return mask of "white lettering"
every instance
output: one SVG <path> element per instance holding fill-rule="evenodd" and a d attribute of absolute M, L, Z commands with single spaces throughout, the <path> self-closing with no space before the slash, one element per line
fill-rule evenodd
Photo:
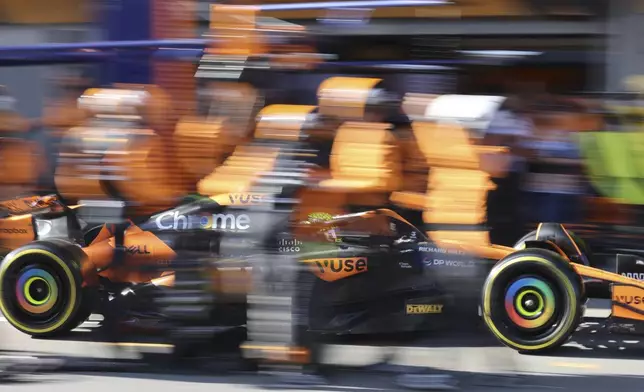
<path fill-rule="evenodd" d="M 227 223 L 230 223 L 230 227 L 231 229 L 235 228 L 236 225 L 235 216 L 231 214 L 213 214 L 213 218 L 212 227 L 215 228 L 227 229 L 228 227 Z"/>
<path fill-rule="evenodd" d="M 217 229 L 246 230 L 250 228 L 250 217 L 245 214 L 238 215 L 230 214 L 214 214 L 213 218 L 212 229 Z"/>
<path fill-rule="evenodd" d="M 476 265 L 477 264 L 473 261 L 453 260 L 433 259 L 433 265 L 444 265 L 446 266 L 459 268 L 472 267 Z"/>
<path fill-rule="evenodd" d="M 170 230 L 205 229 L 243 230 L 249 229 L 251 221 L 249 216 L 245 214 L 236 215 L 234 214 L 213 214 L 211 223 L 206 217 L 202 217 L 183 215 L 176 211 L 172 212 L 167 212 L 160 215 L 155 219 L 155 223 L 160 230 Z"/>
<path fill-rule="evenodd" d="M 181 227 L 182 231 L 188 228 L 188 217 L 187 217 L 183 215 L 179 215 L 179 213 L 175 211 L 174 216 L 174 224 L 173 226 L 174 230 L 179 230 L 179 224 L 182 223 Z"/>
<path fill-rule="evenodd" d="M 156 219 L 156 223 L 159 229 L 163 230 L 167 230 L 172 229 L 173 225 L 172 224 L 168 225 L 164 225 L 163 222 L 164 218 L 172 217 L 173 213 L 172 212 L 168 212 L 158 216 Z"/>
<path fill-rule="evenodd" d="M 644 280 L 644 273 L 622 273 L 622 276 L 624 276 L 628 278 L 639 280 Z"/>
<path fill-rule="evenodd" d="M 300 250 L 300 248 L 298 247 L 279 247 L 278 251 L 281 252 L 299 252 Z"/>
<path fill-rule="evenodd" d="M 242 214 L 237 216 L 236 225 L 238 229 L 243 230 L 247 230 L 250 226 L 250 218 L 247 214 Z"/>
<path fill-rule="evenodd" d="M 461 250 L 455 249 L 447 249 L 432 247 L 423 246 L 419 246 L 419 251 L 424 252 L 428 252 L 446 254 L 465 254 L 465 252 Z"/>
<path fill-rule="evenodd" d="M 425 252 L 443 253 L 447 253 L 447 250 L 439 248 L 432 247 L 420 246 L 418 251 Z"/>

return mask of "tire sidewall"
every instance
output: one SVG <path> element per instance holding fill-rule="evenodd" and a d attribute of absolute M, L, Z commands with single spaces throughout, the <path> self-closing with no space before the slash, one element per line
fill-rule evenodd
<path fill-rule="evenodd" d="M 572 268 L 568 262 L 555 253 L 547 250 L 537 249 L 529 249 L 522 251 L 516 252 L 502 260 L 493 268 L 484 285 L 482 296 L 482 305 L 484 321 L 490 330 L 502 343 L 519 351 L 526 352 L 538 352 L 553 349 L 563 344 L 576 329 L 580 321 L 582 314 L 583 285 L 579 276 Z M 557 290 L 555 295 L 559 296 L 557 303 L 560 308 L 555 310 L 560 315 L 554 319 L 559 320 L 559 325 L 546 336 L 532 343 L 518 342 L 506 333 L 505 320 L 500 320 L 495 311 L 500 297 L 505 293 L 509 282 L 523 275 L 536 275 Z"/>
<path fill-rule="evenodd" d="M 72 249 L 50 241 L 37 241 L 9 253 L 0 264 L 0 292 L 4 291 L 7 278 L 7 274 L 16 263 L 24 257 L 32 255 L 42 255 L 42 262 L 56 270 L 59 278 L 65 280 L 64 284 L 69 287 L 69 297 L 63 299 L 65 303 L 62 309 L 55 317 L 55 321 L 44 327 L 37 327 L 28 325 L 29 323 L 18 320 L 13 313 L 9 310 L 12 305 L 8 304 L 4 295 L 0 296 L 0 309 L 9 323 L 22 332 L 34 336 L 44 337 L 56 335 L 61 332 L 67 332 L 75 321 L 76 316 L 83 301 L 83 295 L 82 278 L 80 265 L 81 261 Z M 69 244 L 70 247 L 75 245 Z"/>

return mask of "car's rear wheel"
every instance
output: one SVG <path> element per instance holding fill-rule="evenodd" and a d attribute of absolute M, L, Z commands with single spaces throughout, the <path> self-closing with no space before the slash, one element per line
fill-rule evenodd
<path fill-rule="evenodd" d="M 33 336 L 44 337 L 56 335 L 70 331 L 86 320 L 90 313 L 95 299 L 95 287 L 84 287 L 81 271 L 82 251 L 71 244 L 64 244 L 54 241 L 38 241 L 16 250 L 7 255 L 0 265 L 0 309 L 9 323 L 20 331 Z"/>
<path fill-rule="evenodd" d="M 537 353 L 554 349 L 562 345 L 578 327 L 583 313 L 583 303 L 584 294 L 581 279 L 572 268 L 570 264 L 559 255 L 551 251 L 540 249 L 527 249 L 513 253 L 500 261 L 491 271 L 483 287 L 482 298 L 483 318 L 491 332 L 504 344 L 521 352 Z"/>

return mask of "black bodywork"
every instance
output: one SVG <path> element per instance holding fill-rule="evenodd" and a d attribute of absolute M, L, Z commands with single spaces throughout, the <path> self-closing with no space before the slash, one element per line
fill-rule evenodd
<path fill-rule="evenodd" d="M 332 334 L 369 334 L 439 329 L 454 326 L 454 317 L 476 317 L 480 288 L 488 272 L 498 260 L 481 259 L 456 249 L 445 249 L 434 244 L 419 230 L 391 210 L 382 209 L 363 213 L 336 217 L 317 229 L 320 234 L 319 242 L 302 242 L 302 250 L 298 255 L 299 261 L 312 273 L 335 269 L 351 272 L 352 265 L 339 265 L 344 260 L 364 260 L 362 272 L 332 281 L 326 281 L 318 276 L 313 285 L 309 310 L 309 328 L 316 332 Z M 332 240 L 327 239 L 329 230 L 333 231 Z"/>

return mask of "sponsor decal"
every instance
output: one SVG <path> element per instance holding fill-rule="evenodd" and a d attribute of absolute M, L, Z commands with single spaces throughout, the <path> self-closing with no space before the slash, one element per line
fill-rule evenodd
<path fill-rule="evenodd" d="M 412 267 L 409 263 L 405 262 L 400 262 L 398 263 L 400 268 L 405 269 L 411 269 Z"/>
<path fill-rule="evenodd" d="M 368 271 L 368 262 L 367 258 L 359 257 L 353 258 L 343 258 L 321 259 L 314 259 L 304 260 L 304 262 L 310 263 L 313 272 L 321 279 L 330 282 L 342 279 L 351 276 L 363 273 Z"/>
<path fill-rule="evenodd" d="M 263 201 L 268 197 L 264 194 L 254 194 L 238 193 L 228 194 L 230 205 L 240 205 L 257 204 Z"/>
<path fill-rule="evenodd" d="M 477 266 L 477 263 L 473 260 L 456 260 L 433 258 L 424 258 L 423 263 L 427 266 L 431 266 L 461 268 L 472 268 Z"/>
<path fill-rule="evenodd" d="M 406 314 L 437 314 L 442 313 L 443 307 L 445 305 L 439 304 L 407 304 L 406 307 Z"/>
<path fill-rule="evenodd" d="M 200 227 L 207 229 L 211 229 L 238 230 L 243 231 L 250 228 L 250 217 L 246 214 L 234 214 L 231 213 L 227 214 L 214 214 L 211 216 L 200 217 Z"/>
<path fill-rule="evenodd" d="M 0 228 L 0 233 L 13 234 L 26 234 L 29 232 L 25 229 L 11 228 Z"/>
<path fill-rule="evenodd" d="M 302 244 L 302 242 L 295 239 L 289 240 L 283 239 L 278 241 L 278 252 L 282 252 L 291 253 L 298 252 L 300 251 L 300 247 Z"/>
<path fill-rule="evenodd" d="M 615 301 L 623 304 L 630 305 L 639 305 L 644 303 L 643 298 L 642 296 L 636 295 L 615 295 L 613 299 Z"/>
<path fill-rule="evenodd" d="M 171 211 L 160 215 L 155 219 L 155 223 L 160 230 L 177 230 L 200 229 L 204 229 L 242 231 L 249 229 L 251 221 L 249 215 L 245 214 L 224 213 L 201 216 L 195 216 L 179 214 L 177 211 Z"/>
<path fill-rule="evenodd" d="M 619 285 L 617 284 L 613 286 L 612 300 L 613 298 L 613 304 L 612 308 L 614 317 L 619 317 L 638 320 L 644 320 L 644 316 L 627 309 L 624 309 L 623 306 L 631 307 L 644 312 L 644 292 L 641 288 L 628 285 Z"/>
<path fill-rule="evenodd" d="M 419 251 L 424 252 L 443 253 L 447 253 L 447 250 L 445 249 L 438 248 L 426 246 L 420 246 L 419 249 Z"/>
<path fill-rule="evenodd" d="M 158 216 L 155 221 L 159 229 L 164 230 L 173 230 L 186 229 L 188 226 L 188 217 L 180 214 L 176 212 L 167 212 Z"/>
<path fill-rule="evenodd" d="M 612 289 L 612 299 L 613 303 L 612 308 L 612 316 L 618 318 L 623 318 L 637 320 L 644 320 L 644 316 L 624 307 L 629 307 L 637 309 L 639 311 L 644 311 L 644 290 L 640 288 L 628 285 L 621 285 L 615 284 Z"/>
<path fill-rule="evenodd" d="M 644 280 L 644 273 L 623 273 L 620 275 L 633 279 L 640 280 Z"/>
<path fill-rule="evenodd" d="M 130 246 L 126 247 L 126 253 L 130 255 L 143 255 L 150 254 L 152 253 L 148 251 L 147 245 L 132 245 L 134 246 Z"/>
<path fill-rule="evenodd" d="M 466 254 L 463 251 L 454 249 L 446 249 L 429 246 L 419 246 L 419 251 L 422 252 L 431 253 L 452 254 Z"/>

